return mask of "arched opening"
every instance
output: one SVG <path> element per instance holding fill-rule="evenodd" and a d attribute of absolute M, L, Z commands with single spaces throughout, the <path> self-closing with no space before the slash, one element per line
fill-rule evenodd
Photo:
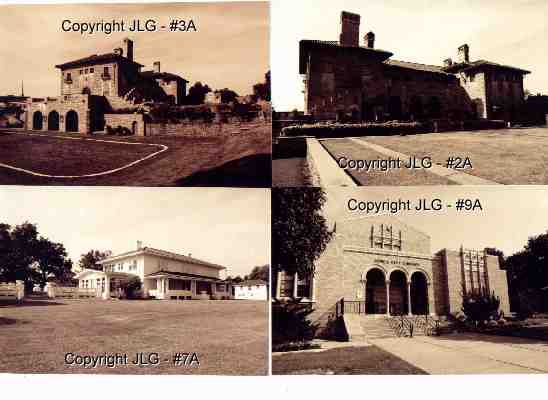
<path fill-rule="evenodd" d="M 71 110 L 66 114 L 65 122 L 66 126 L 66 132 L 78 132 L 78 115 L 75 111 Z"/>
<path fill-rule="evenodd" d="M 43 116 L 41 112 L 39 111 L 35 111 L 33 114 L 33 122 L 32 129 L 35 130 L 42 130 L 43 126 Z"/>
<path fill-rule="evenodd" d="M 420 97 L 418 96 L 413 96 L 410 101 L 409 111 L 411 118 L 411 120 L 417 120 L 422 118 L 423 116 L 423 110 L 422 101 Z"/>
<path fill-rule="evenodd" d="M 58 131 L 59 129 L 59 114 L 55 111 L 51 111 L 48 116 L 48 130 L 51 131 Z"/>
<path fill-rule="evenodd" d="M 435 118 L 440 118 L 441 116 L 442 107 L 441 102 L 439 98 L 435 96 L 431 96 L 428 102 L 428 113 L 430 117 Z"/>
<path fill-rule="evenodd" d="M 132 130 L 132 135 L 136 135 L 137 131 L 137 125 L 138 125 L 137 121 L 133 121 L 132 123 L 131 132 Z"/>
<path fill-rule="evenodd" d="M 91 95 L 91 91 L 89 87 L 84 87 L 82 91 L 82 94 L 87 95 Z"/>
<path fill-rule="evenodd" d="M 378 268 L 373 268 L 366 273 L 366 291 L 365 295 L 366 301 L 366 314 L 386 314 L 387 309 L 386 298 L 386 280 L 384 272 Z"/>
<path fill-rule="evenodd" d="M 390 302 L 390 315 L 400 315 L 408 313 L 407 296 L 407 278 L 404 272 L 399 270 L 394 270 L 390 275 L 390 294 L 389 298 Z"/>
<path fill-rule="evenodd" d="M 424 315 L 429 313 L 428 304 L 429 304 L 428 297 L 428 284 L 426 276 L 421 272 L 417 271 L 412 274 L 411 279 L 411 284 L 410 289 L 412 314 L 417 315 Z"/>
<path fill-rule="evenodd" d="M 391 96 L 389 100 L 388 108 L 389 116 L 391 120 L 400 120 L 402 117 L 402 104 L 401 100 L 399 96 Z"/>

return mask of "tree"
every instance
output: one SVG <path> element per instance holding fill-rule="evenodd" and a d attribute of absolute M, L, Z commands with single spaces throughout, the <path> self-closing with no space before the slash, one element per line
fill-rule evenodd
<path fill-rule="evenodd" d="M 271 99 L 271 74 L 269 70 L 265 75 L 265 81 L 261 83 L 258 83 L 253 86 L 253 92 L 256 97 L 265 101 L 270 101 Z"/>
<path fill-rule="evenodd" d="M 187 97 L 185 99 L 185 103 L 188 105 L 195 105 L 204 104 L 205 100 L 205 97 L 207 93 L 211 92 L 211 88 L 207 84 L 205 85 L 198 81 L 191 87 L 189 89 Z"/>
<path fill-rule="evenodd" d="M 49 278 L 54 278 L 59 280 L 70 279 L 72 275 L 72 262 L 67 257 L 67 252 L 62 244 L 53 242 L 46 238 L 39 236 L 36 225 L 26 222 L 13 228 L 5 224 L 0 224 L 0 280 L 11 282 L 18 280 L 24 281 L 26 287 L 32 287 L 35 283 L 43 287 Z"/>
<path fill-rule="evenodd" d="M 315 270 L 314 263 L 325 249 L 332 236 L 328 229 L 326 221 L 321 212 L 323 206 L 325 202 L 325 194 L 321 188 L 274 188 L 272 192 L 272 245 L 273 275 L 280 271 L 284 271 L 290 274 L 297 272 L 302 277 L 312 276 Z"/>
<path fill-rule="evenodd" d="M 548 311 L 548 292 L 545 287 L 548 287 L 548 267 L 546 263 L 548 259 L 548 232 L 537 236 L 529 238 L 527 243 L 522 250 L 507 258 L 505 262 L 505 266 L 507 273 L 512 303 L 517 305 L 514 310 L 520 314 L 520 306 L 531 308 L 535 311 Z M 524 299 L 528 299 L 532 304 L 524 304 Z"/>
<path fill-rule="evenodd" d="M 47 239 L 40 237 L 35 244 L 33 276 L 33 282 L 39 284 L 43 289 L 49 277 L 53 276 L 58 280 L 64 282 L 72 280 L 72 261 L 67 258 L 67 253 L 63 245 L 59 243 L 54 243 Z"/>
<path fill-rule="evenodd" d="M 98 262 L 111 256 L 112 252 L 109 250 L 104 251 L 91 249 L 86 253 L 81 255 L 79 262 L 79 266 L 81 269 L 85 269 L 102 270 L 102 266 L 99 265 Z"/>
<path fill-rule="evenodd" d="M 472 322 L 477 327 L 482 326 L 487 322 L 491 320 L 496 320 L 500 319 L 501 315 L 499 311 L 500 302 L 500 298 L 496 297 L 494 293 L 489 294 L 487 291 L 480 291 L 478 292 L 474 292 L 463 295 L 462 311 L 468 320 Z"/>
<path fill-rule="evenodd" d="M 133 276 L 128 279 L 120 282 L 120 288 L 128 299 L 134 299 L 139 297 L 138 294 L 142 286 L 142 283 L 139 276 Z"/>
<path fill-rule="evenodd" d="M 270 267 L 269 265 L 265 265 L 261 266 L 254 266 L 250 274 L 246 276 L 246 280 L 262 280 L 266 282 L 269 282 Z"/>
<path fill-rule="evenodd" d="M 219 90 L 221 97 L 221 103 L 227 104 L 232 102 L 235 101 L 238 96 L 238 94 L 234 91 L 230 89 L 226 88 Z"/>

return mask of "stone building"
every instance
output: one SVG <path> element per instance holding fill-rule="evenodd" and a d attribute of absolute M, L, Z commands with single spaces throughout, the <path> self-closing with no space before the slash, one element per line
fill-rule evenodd
<path fill-rule="evenodd" d="M 511 121 L 515 120 L 524 100 L 523 78 L 529 71 L 484 60 L 470 61 L 470 49 L 466 44 L 458 48 L 458 58 L 454 61 L 450 59 L 445 60 L 443 65 L 428 65 L 392 59 L 393 53 L 375 48 L 375 34 L 369 31 L 364 37 L 364 43 L 360 46 L 360 15 L 342 12 L 340 41 L 300 40 L 299 72 L 304 78 L 305 113 L 313 116 L 317 119 L 341 119 L 346 118 L 358 121 L 409 120 L 448 118 L 461 119 L 476 118 L 497 119 Z"/>
<path fill-rule="evenodd" d="M 495 293 L 501 299 L 500 310 L 509 313 L 508 285 L 505 271 L 500 269 L 498 257 L 489 255 L 483 250 L 469 250 L 461 248 L 457 251 L 444 249 L 432 254 L 430 236 L 386 215 L 365 218 L 337 221 L 334 230 L 334 236 L 317 262 L 315 275 L 307 280 L 281 272 L 276 276 L 275 293 L 276 298 L 300 298 L 305 302 L 312 303 L 314 311 L 310 316 L 314 321 L 324 325 L 336 305 L 342 299 L 358 308 L 363 315 L 428 315 L 445 316 L 458 313 L 462 305 L 462 294 L 482 290 Z"/>
<path fill-rule="evenodd" d="M 37 130 L 88 133 L 105 130 L 105 120 L 114 127 L 121 126 L 130 129 L 135 135 L 146 135 L 143 115 L 131 112 L 136 106 L 145 102 L 165 102 L 179 104 L 186 95 L 186 80 L 174 74 L 160 72 L 160 62 L 155 62 L 153 71 L 141 71 L 143 65 L 134 60 L 134 42 L 127 38 L 123 42 L 123 47 L 115 48 L 112 53 L 97 54 L 56 65 L 59 70 L 60 97 L 32 98 L 28 99 L 26 125 L 27 129 Z"/>

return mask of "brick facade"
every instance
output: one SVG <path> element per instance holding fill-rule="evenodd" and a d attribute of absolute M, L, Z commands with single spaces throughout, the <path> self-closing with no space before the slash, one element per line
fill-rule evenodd
<path fill-rule="evenodd" d="M 393 53 L 374 48 L 375 35 L 371 31 L 365 35 L 363 46 L 359 42 L 360 15 L 343 12 L 341 16 L 341 33 L 339 42 L 310 40 L 301 40 L 299 69 L 304 79 L 305 113 L 319 120 L 349 119 L 357 121 L 411 120 L 449 118 L 456 119 L 486 118 L 513 121 L 518 117 L 517 112 L 523 104 L 523 75 L 530 72 L 521 69 L 489 62 L 483 60 L 469 62 L 469 45 L 460 46 L 458 64 L 447 59 L 444 66 L 418 64 L 391 59 Z"/>
<path fill-rule="evenodd" d="M 462 249 L 458 251 L 443 249 L 432 256 L 429 236 L 389 216 L 380 216 L 357 219 L 337 221 L 334 228 L 334 236 L 317 262 L 315 275 L 311 281 L 309 295 L 300 296 L 313 303 L 314 311 L 310 318 L 323 326 L 339 300 L 364 302 L 367 314 L 386 314 L 388 310 L 386 301 L 388 296 L 390 314 L 427 314 L 443 316 L 460 312 L 462 304 L 462 293 L 483 287 L 501 298 L 501 311 L 509 313 L 508 290 L 505 271 L 500 269 L 497 257 L 488 255 L 484 252 Z M 283 271 L 276 280 L 275 296 L 284 297 L 279 284 L 285 277 Z"/>

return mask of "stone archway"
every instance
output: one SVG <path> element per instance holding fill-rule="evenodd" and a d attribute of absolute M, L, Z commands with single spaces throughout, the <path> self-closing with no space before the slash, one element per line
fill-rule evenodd
<path fill-rule="evenodd" d="M 43 128 L 43 116 L 41 112 L 39 111 L 35 111 L 33 114 L 33 122 L 32 129 L 35 130 L 42 130 Z"/>
<path fill-rule="evenodd" d="M 51 111 L 48 116 L 48 130 L 51 131 L 58 131 L 59 129 L 59 113 L 55 111 Z"/>
<path fill-rule="evenodd" d="M 367 271 L 365 277 L 366 281 L 365 290 L 365 306 L 367 314 L 386 314 L 387 310 L 387 295 L 386 274 L 381 268 L 373 267 Z"/>
<path fill-rule="evenodd" d="M 66 132 L 77 132 L 79 131 L 79 127 L 78 114 L 73 110 L 71 110 L 67 112 L 65 120 Z"/>
<path fill-rule="evenodd" d="M 403 315 L 408 314 L 408 307 L 407 282 L 408 282 L 407 275 L 403 271 L 395 269 L 391 272 L 389 276 L 389 286 L 390 290 L 389 295 L 390 306 L 389 310 L 391 315 Z"/>
<path fill-rule="evenodd" d="M 421 271 L 416 271 L 411 275 L 410 286 L 411 310 L 412 314 L 417 315 L 427 315 L 429 312 L 428 283 L 428 280 L 425 274 Z"/>

